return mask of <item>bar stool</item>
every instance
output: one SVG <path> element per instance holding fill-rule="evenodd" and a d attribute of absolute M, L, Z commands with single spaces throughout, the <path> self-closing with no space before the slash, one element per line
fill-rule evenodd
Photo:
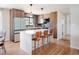
<path fill-rule="evenodd" d="M 39 46 L 39 42 L 41 38 L 41 32 L 36 32 L 32 39 L 34 42 L 34 49 L 36 49 L 36 42 L 38 42 L 37 49 Z"/>
<path fill-rule="evenodd" d="M 48 35 L 49 35 L 49 37 L 53 36 L 53 30 L 51 28 Z M 50 39 L 49 42 L 50 44 Z"/>
<path fill-rule="evenodd" d="M 43 33 L 43 37 L 42 35 L 43 41 L 43 46 L 44 44 L 45 41 L 43 40 L 47 39 L 47 45 L 48 43 L 48 30 L 45 30 Z"/>

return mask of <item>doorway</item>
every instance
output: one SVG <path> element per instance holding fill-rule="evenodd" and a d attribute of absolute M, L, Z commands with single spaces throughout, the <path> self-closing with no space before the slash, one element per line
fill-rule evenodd
<path fill-rule="evenodd" d="M 69 47 L 70 45 L 70 14 L 64 13 L 63 13 L 62 26 L 62 37 L 60 41 L 61 45 L 63 42 L 64 45 Z"/>

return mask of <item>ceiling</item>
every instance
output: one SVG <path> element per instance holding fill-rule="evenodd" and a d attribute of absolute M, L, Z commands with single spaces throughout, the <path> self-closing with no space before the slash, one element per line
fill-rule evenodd
<path fill-rule="evenodd" d="M 49 13 L 53 11 L 55 11 L 59 9 L 62 9 L 63 11 L 68 12 L 70 7 L 74 5 L 64 4 L 33 4 L 33 6 L 31 8 L 29 4 L 0 4 L 0 8 L 6 8 L 11 9 L 12 8 L 21 9 L 28 13 L 30 13 L 32 11 L 33 14 L 44 14 Z M 41 12 L 41 8 L 44 8 L 43 12 L 42 10 Z"/>

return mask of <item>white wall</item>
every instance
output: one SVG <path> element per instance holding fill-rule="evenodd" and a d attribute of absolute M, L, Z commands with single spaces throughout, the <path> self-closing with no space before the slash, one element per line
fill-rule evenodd
<path fill-rule="evenodd" d="M 2 29 L 2 12 L 0 10 L 0 32 Z"/>
<path fill-rule="evenodd" d="M 57 39 L 60 39 L 62 36 L 62 22 L 63 24 L 62 19 L 62 15 L 60 11 L 58 11 L 57 20 Z"/>
<path fill-rule="evenodd" d="M 74 48 L 79 49 L 79 7 L 74 6 L 74 7 L 71 8 L 71 41 L 70 44 L 71 42 L 71 47 Z"/>
<path fill-rule="evenodd" d="M 70 35 L 71 24 L 71 20 L 70 17 L 71 19 L 70 15 L 71 14 L 67 15 L 67 35 Z"/>
<path fill-rule="evenodd" d="M 65 37 L 65 35 L 67 35 L 70 34 L 70 9 L 68 8 L 63 9 L 62 8 L 58 10 L 58 15 L 57 15 L 57 37 L 58 37 L 58 39 L 64 38 L 63 37 Z M 64 33 L 62 34 L 62 32 Z M 66 10 L 65 9 L 66 9 Z M 65 10 L 65 11 L 64 11 Z"/>
<path fill-rule="evenodd" d="M 5 30 L 6 32 L 6 41 L 10 40 L 10 14 L 8 9 L 0 9 L 0 10 L 2 13 L 2 22 L 1 21 L 0 26 L 2 24 L 2 30 Z"/>
<path fill-rule="evenodd" d="M 63 13 L 61 12 L 63 11 L 58 10 L 57 21 L 57 35 L 58 39 L 61 39 L 65 34 L 65 17 Z M 63 36 L 62 34 L 63 31 Z"/>

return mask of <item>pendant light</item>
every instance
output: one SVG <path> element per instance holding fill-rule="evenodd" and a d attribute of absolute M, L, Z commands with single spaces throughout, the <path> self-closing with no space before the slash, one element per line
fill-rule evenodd
<path fill-rule="evenodd" d="M 43 12 L 43 8 L 41 8 L 41 11 L 42 19 L 44 15 L 42 14 Z"/>
<path fill-rule="evenodd" d="M 32 5 L 34 4 L 30 4 L 30 8 L 31 12 L 29 13 L 32 13 Z"/>
<path fill-rule="evenodd" d="M 43 21 L 44 17 L 43 12 L 43 8 L 41 8 L 41 16 L 40 23 L 43 24 L 43 23 L 44 19 Z"/>
<path fill-rule="evenodd" d="M 33 17 L 32 10 L 32 8 L 33 4 L 30 4 L 30 17 Z"/>

